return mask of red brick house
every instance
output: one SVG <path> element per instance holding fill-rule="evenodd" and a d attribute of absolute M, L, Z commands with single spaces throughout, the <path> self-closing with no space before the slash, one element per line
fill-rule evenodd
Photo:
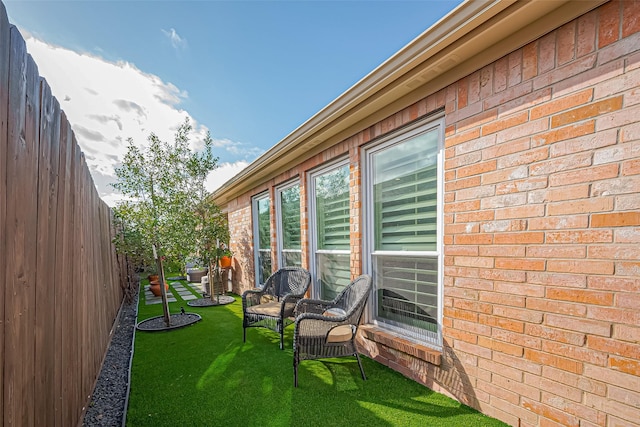
<path fill-rule="evenodd" d="M 366 272 L 374 277 L 374 289 L 359 340 L 361 352 L 423 384 L 515 426 L 638 426 L 640 417 L 640 1 L 583 1 L 485 2 L 467 1 L 353 86 L 215 192 L 214 197 L 229 215 L 235 263 L 234 291 L 239 293 L 260 283 L 271 272 L 285 265 L 301 265 L 313 272 L 312 296 L 330 298 L 353 277 Z"/>

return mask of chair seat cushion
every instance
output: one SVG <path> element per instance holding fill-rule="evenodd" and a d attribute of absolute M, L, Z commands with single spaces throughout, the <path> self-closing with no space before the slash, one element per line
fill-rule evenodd
<path fill-rule="evenodd" d="M 276 301 L 272 301 L 274 302 L 269 302 L 249 307 L 246 310 L 247 313 L 277 317 L 280 317 L 281 303 Z"/>
<path fill-rule="evenodd" d="M 277 302 L 278 300 L 276 296 L 268 294 L 263 294 L 265 295 L 262 295 L 260 300 L 260 304 L 263 304 L 271 302 Z"/>
<path fill-rule="evenodd" d="M 340 308 L 334 307 L 335 308 L 330 308 L 326 310 L 322 313 L 323 316 L 336 317 L 338 317 L 346 315 L 346 311 Z"/>
<path fill-rule="evenodd" d="M 329 343 L 338 343 L 348 341 L 352 339 L 353 333 L 351 325 L 340 325 L 330 330 L 329 334 L 327 335 L 326 342 Z"/>

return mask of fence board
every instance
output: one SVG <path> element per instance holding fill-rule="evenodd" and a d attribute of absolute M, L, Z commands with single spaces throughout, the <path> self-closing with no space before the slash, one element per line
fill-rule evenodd
<path fill-rule="evenodd" d="M 67 314 L 70 333 L 68 343 L 68 361 L 67 366 L 77 374 L 78 378 L 65 378 L 68 390 L 67 403 L 67 419 L 73 419 L 80 399 L 78 385 L 83 379 L 79 364 L 80 354 L 82 349 L 78 338 L 81 333 L 78 312 L 79 293 L 82 285 L 79 279 L 83 257 L 81 234 L 82 234 L 81 226 L 82 222 L 80 206 L 82 202 L 78 175 L 80 151 L 75 138 L 72 133 L 71 202 L 73 212 L 71 222 L 71 227 L 73 255 L 68 279 L 71 284 L 71 291 Z"/>
<path fill-rule="evenodd" d="M 0 255 L 0 275 L 6 274 L 5 258 L 6 250 L 5 242 L 6 230 L 6 178 L 7 152 L 8 147 L 7 136 L 8 109 L 9 67 L 10 28 L 4 4 L 0 3 Z M 0 384 L 4 384 L 4 362 L 5 358 L 4 349 L 5 285 L 0 288 L 0 320 L 2 320 L 2 325 L 0 325 Z M 4 387 L 0 387 L 0 422 L 4 421 Z"/>
<path fill-rule="evenodd" d="M 124 294 L 125 283 L 121 283 L 117 257 L 112 242 L 112 218 L 110 210 L 99 198 L 85 160 L 68 121 L 46 82 L 39 77 L 36 64 L 26 51 L 26 45 L 18 30 L 9 25 L 4 6 L 0 0 L 0 255 L 0 354 L 0 425 L 38 426 L 43 425 L 67 426 L 80 424 L 84 409 L 94 385 L 109 342 L 109 334 Z"/>
<path fill-rule="evenodd" d="M 5 377 L 4 386 L 5 408 L 5 425 L 34 426 L 33 412 L 34 394 L 34 366 L 33 325 L 35 317 L 33 304 L 36 257 L 35 246 L 36 215 L 28 214 L 37 211 L 37 118 L 34 112 L 39 102 L 39 93 L 36 89 L 37 68 L 26 52 L 26 46 L 16 27 L 12 27 L 11 32 L 9 104 L 17 106 L 8 124 L 7 200 L 11 201 L 7 206 L 7 234 L 6 249 L 5 338 Z"/>
<path fill-rule="evenodd" d="M 55 276 L 56 250 L 55 239 L 57 219 L 57 212 L 60 122 L 60 107 L 46 81 L 40 79 L 41 102 L 40 131 L 40 154 L 39 159 L 37 253 L 37 261 L 35 309 L 36 317 L 35 331 L 36 335 L 35 351 L 38 356 L 44 354 L 55 346 L 55 322 L 50 322 L 55 316 L 55 297 L 56 289 Z M 49 425 L 46 415 L 55 412 L 54 397 L 54 357 L 37 357 L 35 368 L 35 394 L 40 398 L 36 401 L 35 412 L 35 425 Z"/>
<path fill-rule="evenodd" d="M 61 113 L 60 151 L 59 162 L 56 237 L 56 252 L 59 258 L 55 276 L 56 287 L 55 308 L 55 333 L 56 337 L 54 382 L 56 386 L 54 425 L 58 427 L 65 426 L 66 415 L 67 393 L 65 369 L 68 358 L 68 340 L 72 325 L 69 322 L 69 297 L 71 290 L 69 279 L 69 272 L 73 256 L 71 241 L 71 163 L 72 148 L 71 129 L 65 114 Z"/>
<path fill-rule="evenodd" d="M 28 344 L 28 351 L 23 354 L 23 377 L 26 399 L 21 404 L 21 414 L 26 426 L 35 425 L 35 417 L 32 409 L 35 405 L 36 398 L 35 391 L 35 329 L 36 309 L 35 304 L 37 261 L 38 183 L 40 112 L 40 86 L 38 69 L 32 57 L 27 54 L 26 82 L 25 139 L 29 154 L 34 157 L 28 161 L 24 169 L 19 173 L 27 174 L 30 178 L 27 190 L 32 192 L 26 198 L 28 202 L 26 210 L 20 211 L 19 215 L 23 216 L 25 225 L 24 247 L 25 268 L 23 272 L 26 280 L 26 285 L 23 289 L 24 306 L 25 310 L 19 318 L 22 324 L 21 329 L 24 335 L 19 338 L 23 340 L 32 340 Z M 31 208 L 35 211 L 37 215 L 25 215 Z"/>
<path fill-rule="evenodd" d="M 79 280 L 78 287 L 78 291 L 74 296 L 75 302 L 74 306 L 78 316 L 79 332 L 76 343 L 78 350 L 79 357 L 78 364 L 82 376 L 80 381 L 76 383 L 76 401 L 80 407 L 89 393 L 85 394 L 85 384 L 91 384 L 91 379 L 88 375 L 88 354 L 90 349 L 86 347 L 91 344 L 91 340 L 88 335 L 87 304 L 82 304 L 82 302 L 90 300 L 87 288 L 89 275 L 88 270 L 93 267 L 86 262 L 91 256 L 91 247 L 89 227 L 89 220 L 90 211 L 89 204 L 91 203 L 87 189 L 88 184 L 85 177 L 86 165 L 84 156 L 79 148 L 76 152 L 79 157 L 77 181 L 81 201 L 78 205 L 80 217 L 80 233 L 81 263 L 78 263 L 78 268 L 77 280 Z M 87 342 L 87 346 L 81 345 Z"/>

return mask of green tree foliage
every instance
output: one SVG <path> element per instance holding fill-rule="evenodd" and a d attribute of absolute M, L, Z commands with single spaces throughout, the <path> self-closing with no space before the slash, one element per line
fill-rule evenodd
<path fill-rule="evenodd" d="M 145 240 L 145 234 L 140 230 L 139 224 L 131 220 L 133 212 L 129 211 L 132 205 L 127 203 L 123 203 L 113 208 L 115 226 L 118 231 L 116 238 L 114 238 L 114 242 L 117 252 L 128 255 L 128 261 L 138 270 L 146 268 L 147 269 L 154 264 L 152 249 L 152 242 Z"/>
<path fill-rule="evenodd" d="M 213 156 L 213 142 L 208 132 L 202 143 L 204 148 L 199 152 L 191 151 L 189 137 L 193 127 L 187 118 L 178 128 L 173 142 L 162 141 L 152 132 L 148 138 L 148 147 L 142 148 L 135 145 L 132 139 L 128 139 L 127 151 L 121 167 L 116 169 L 117 182 L 112 186 L 128 197 L 115 208 L 116 216 L 122 225 L 116 240 L 117 248 L 147 264 L 153 259 L 152 245 L 156 245 L 157 255 L 184 267 L 187 257 L 203 251 L 203 243 L 217 240 L 228 241 L 228 227 L 219 209 L 208 197 L 205 185 L 208 174 L 217 167 L 218 158 Z M 212 218 L 218 219 L 210 224 Z"/>

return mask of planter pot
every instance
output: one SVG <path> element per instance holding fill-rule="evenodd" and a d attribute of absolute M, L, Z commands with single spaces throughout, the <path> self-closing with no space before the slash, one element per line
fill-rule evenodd
<path fill-rule="evenodd" d="M 162 295 L 160 286 L 160 282 L 158 280 L 150 282 L 149 290 L 153 293 L 154 296 L 160 296 Z M 169 288 L 169 287 L 167 282 L 165 282 L 165 288 L 168 292 Z"/>
<path fill-rule="evenodd" d="M 232 263 L 232 258 L 228 256 L 224 256 L 220 258 L 219 262 L 219 266 L 222 268 L 230 268 Z"/>
<path fill-rule="evenodd" d="M 150 283 L 154 281 L 158 281 L 159 279 L 159 275 L 155 274 L 151 274 L 147 276 Z"/>

